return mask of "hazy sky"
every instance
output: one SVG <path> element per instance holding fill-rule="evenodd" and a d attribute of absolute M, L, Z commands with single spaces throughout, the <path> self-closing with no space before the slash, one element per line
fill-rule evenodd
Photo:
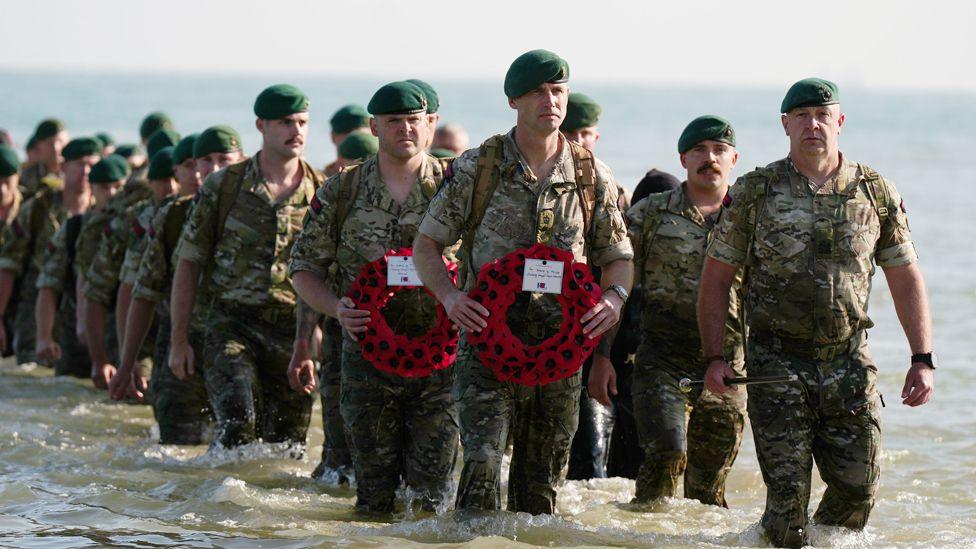
<path fill-rule="evenodd" d="M 664 84 L 779 85 L 816 74 L 852 85 L 881 88 L 976 90 L 976 31 L 976 3 L 964 1 L 825 1 L 810 3 L 783 1 L 700 1 L 660 3 L 648 1 L 427 0 L 416 2 L 388 0 L 305 1 L 295 0 L 170 0 L 163 2 L 128 0 L 3 0 L 0 21 L 0 70 L 65 68 L 157 72 L 305 73 L 401 77 L 416 74 L 440 78 L 500 78 L 515 55 L 539 47 L 554 50 L 570 62 L 572 77 L 587 80 L 637 81 Z"/>

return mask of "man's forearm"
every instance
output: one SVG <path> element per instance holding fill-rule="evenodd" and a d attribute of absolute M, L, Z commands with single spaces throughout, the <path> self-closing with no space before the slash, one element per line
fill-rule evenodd
<path fill-rule="evenodd" d="M 413 250 L 415 267 L 421 280 L 424 284 L 439 301 L 443 302 L 446 297 L 458 289 L 451 280 L 442 259 L 444 246 L 424 234 L 418 234 L 415 240 Z M 465 281 L 459 281 L 461 285 Z"/>
<path fill-rule="evenodd" d="M 171 293 L 171 343 L 183 344 L 188 342 L 189 323 L 195 302 L 198 280 L 201 268 L 197 263 L 184 259 L 179 259 L 175 273 Z"/>
<path fill-rule="evenodd" d="M 35 307 L 36 336 L 38 341 L 51 339 L 53 335 L 53 331 L 56 312 L 56 306 L 57 296 L 53 288 L 45 287 L 39 289 Z"/>
<path fill-rule="evenodd" d="M 702 342 L 703 355 L 708 356 L 722 355 L 724 351 L 724 335 L 729 305 L 729 293 L 738 268 L 710 258 L 706 258 L 701 277 L 698 300 L 698 321 Z"/>
<path fill-rule="evenodd" d="M 292 282 L 301 303 L 304 307 L 304 313 L 310 317 L 312 312 L 324 314 L 336 319 L 336 308 L 339 299 L 323 280 L 310 271 L 299 271 L 293 274 Z M 299 328 L 308 328 L 302 325 L 302 314 L 298 315 Z M 314 330 L 314 323 L 309 334 Z M 303 309 L 299 309 L 300 314 Z"/>
<path fill-rule="evenodd" d="M 931 332 L 931 318 L 927 294 L 922 273 L 916 264 L 884 269 L 885 274 L 899 320 L 907 337 L 912 353 L 914 354 L 931 352 L 933 348 Z"/>
<path fill-rule="evenodd" d="M 632 261 L 624 259 L 620 259 L 611 262 L 603 266 L 601 272 L 601 285 L 604 290 L 611 285 L 619 285 L 626 289 L 628 293 L 632 290 L 634 269 Z M 616 336 L 619 330 L 620 322 L 618 322 L 604 334 L 595 351 L 599 355 L 610 358 L 613 345 Z M 623 315 L 623 309 L 619 313 Z M 626 303 L 622 305 L 625 307 Z"/>
<path fill-rule="evenodd" d="M 154 302 L 137 298 L 132 301 L 129 307 L 126 322 L 127 326 L 121 352 L 120 363 L 123 368 L 129 368 L 133 367 L 137 359 L 139 351 L 150 329 L 154 316 Z M 161 368 L 166 365 L 156 365 Z"/>
<path fill-rule="evenodd" d="M 89 355 L 92 364 L 99 365 L 107 363 L 107 357 L 104 346 L 104 329 L 105 305 L 93 299 L 89 299 L 85 318 L 85 322 Z"/>
<path fill-rule="evenodd" d="M 13 271 L 2 269 L 0 272 L 0 316 L 5 315 L 13 290 L 13 289 L 17 276 Z"/>
<path fill-rule="evenodd" d="M 130 306 L 132 285 L 127 283 L 120 283 L 117 293 L 116 300 L 116 324 L 115 328 L 117 333 L 117 339 L 120 343 L 125 341 L 126 326 L 128 315 L 128 310 Z"/>
<path fill-rule="evenodd" d="M 297 300 L 296 315 L 296 328 L 295 345 L 308 345 L 321 318 L 322 314 L 317 311 L 300 298 Z"/>

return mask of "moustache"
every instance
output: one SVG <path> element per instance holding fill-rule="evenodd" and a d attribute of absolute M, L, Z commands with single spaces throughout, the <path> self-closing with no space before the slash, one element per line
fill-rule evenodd
<path fill-rule="evenodd" d="M 716 175 L 720 175 L 720 171 L 718 165 L 714 163 L 708 163 L 698 168 L 697 173 L 702 174 L 702 173 L 711 172 L 715 173 Z"/>

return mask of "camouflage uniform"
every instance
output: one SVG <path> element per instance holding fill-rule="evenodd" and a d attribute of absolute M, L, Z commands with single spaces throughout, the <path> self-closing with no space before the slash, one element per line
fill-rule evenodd
<path fill-rule="evenodd" d="M 496 509 L 500 507 L 500 466 L 510 428 L 514 433 L 514 449 L 509 481 L 508 510 L 537 514 L 554 512 L 556 485 L 565 463 L 577 424 L 581 381 L 581 373 L 543 386 L 529 387 L 497 380 L 462 338 L 455 374 L 454 396 L 459 406 L 464 463 L 457 500 L 458 508 Z M 569 144 L 561 137 L 561 155 L 550 174 L 541 180 L 532 174 L 514 142 L 514 130 L 504 136 L 500 156 L 499 183 L 473 239 L 471 274 L 464 283 L 468 290 L 480 266 L 515 250 L 541 242 L 572 251 L 577 261 L 588 261 L 600 267 L 615 260 L 633 258 L 621 213 L 617 208 L 617 194 L 610 169 L 596 160 L 595 203 L 592 231 L 584 243 L 583 212 L 576 189 L 576 172 Z M 456 243 L 470 214 L 479 149 L 472 149 L 453 161 L 452 174 L 432 201 L 419 231 L 445 246 Z M 562 310 L 550 294 L 521 293 L 507 313 L 509 325 L 530 345 L 558 333 Z"/>
<path fill-rule="evenodd" d="M 894 187 L 872 170 L 843 158 L 838 173 L 819 188 L 799 173 L 788 158 L 743 176 L 730 190 L 707 255 L 734 266 L 748 265 L 746 308 L 750 324 L 747 372 L 751 375 L 798 374 L 799 383 L 749 386 L 748 405 L 760 465 L 767 488 L 767 504 L 761 523 L 769 539 L 776 545 L 798 546 L 805 543 L 811 469 L 815 460 L 827 488 L 814 518 L 818 523 L 859 529 L 864 527 L 874 502 L 880 470 L 880 420 L 875 365 L 866 345 L 866 329 L 873 325 L 866 312 L 874 262 L 887 269 L 917 261 L 901 199 Z"/>
<path fill-rule="evenodd" d="M 41 181 L 53 175 L 56 179 L 58 174 L 50 174 L 43 162 L 36 162 L 22 169 L 19 179 L 19 188 L 25 199 L 31 197 L 46 185 Z"/>
<path fill-rule="evenodd" d="M 243 177 L 229 195 L 223 192 L 226 178 L 233 166 L 211 174 L 199 191 L 176 250 L 177 257 L 199 264 L 212 296 L 202 364 L 207 390 L 218 426 L 216 442 L 228 448 L 260 439 L 269 442 L 292 442 L 304 444 L 311 413 L 312 398 L 290 390 L 286 373 L 291 357 L 294 339 L 296 296 L 287 273 L 292 241 L 301 229 L 302 220 L 313 196 L 318 177 L 307 163 L 302 162 L 304 178 L 299 188 L 284 202 L 272 201 L 256 157 L 245 161 Z M 224 226 L 219 226 L 220 200 L 232 200 Z"/>
<path fill-rule="evenodd" d="M 12 271 L 18 279 L 11 297 L 11 306 L 16 295 L 17 302 L 14 332 L 7 335 L 12 344 L 18 363 L 35 361 L 36 329 L 34 310 L 37 294 L 36 281 L 41 270 L 45 250 L 67 215 L 60 190 L 60 180 L 45 178 L 34 196 L 24 202 L 15 220 L 4 229 L 3 245 L 0 249 L 0 269 Z"/>
<path fill-rule="evenodd" d="M 323 337 L 319 355 L 319 391 L 321 396 L 323 429 L 325 437 L 323 444 L 322 458 L 320 463 L 312 474 L 312 478 L 323 478 L 328 470 L 335 470 L 341 473 L 343 469 L 352 468 L 352 460 L 340 408 L 342 359 L 342 330 L 337 320 L 330 317 L 324 317 L 320 325 Z"/>
<path fill-rule="evenodd" d="M 686 181 L 678 189 L 646 197 L 628 211 L 630 241 L 641 264 L 636 266 L 635 284 L 642 284 L 641 343 L 636 354 L 632 399 L 644 459 L 637 477 L 635 502 L 643 502 L 676 495 L 679 478 L 684 475 L 684 495 L 708 504 L 728 507 L 724 496 L 726 478 L 741 444 L 745 418 L 746 399 L 743 390 L 719 395 L 697 386 L 689 393 L 682 392 L 678 384 L 681 378 L 702 379 L 707 368 L 701 348 L 696 312 L 700 276 L 714 219 L 706 219 L 688 198 Z M 739 376 L 744 375 L 741 303 L 741 276 L 737 276 L 731 292 L 724 351 L 730 365 Z"/>
<path fill-rule="evenodd" d="M 76 328 L 77 304 L 75 290 L 75 245 L 80 232 L 80 227 L 91 214 L 87 212 L 81 215 L 72 217 L 62 224 L 58 231 L 48 244 L 36 285 L 37 289 L 50 288 L 58 298 L 57 318 L 54 333 L 61 349 L 61 358 L 54 362 L 55 375 L 71 375 L 82 378 L 88 378 L 91 371 L 87 348 L 77 339 Z"/>
<path fill-rule="evenodd" d="M 185 380 L 179 380 L 167 365 L 170 336 L 169 296 L 175 265 L 174 252 L 192 203 L 191 197 L 178 197 L 164 201 L 149 224 L 140 261 L 133 281 L 132 298 L 156 303 L 158 326 L 155 336 L 154 366 L 149 383 L 155 418 L 160 428 L 160 444 L 198 444 L 204 441 L 213 422 L 202 370 L 198 369 L 193 376 Z M 205 329 L 205 296 L 200 296 L 191 319 L 189 338 L 195 356 L 203 358 L 203 336 Z M 132 259 L 127 252 L 127 261 Z"/>
<path fill-rule="evenodd" d="M 3 229 L 10 226 L 17 216 L 20 210 L 24 197 L 19 187 L 13 190 L 14 196 L 14 200 L 5 217 L 2 221 L 2 227 L 0 227 L 0 250 L 2 250 L 5 238 L 7 233 Z M 7 308 L 2 320 L 5 331 L 9 338 L 14 333 L 15 319 L 18 300 L 18 295 L 11 295 Z M 4 358 L 14 355 L 12 345 L 8 345 L 8 349 L 1 351 Z"/>
<path fill-rule="evenodd" d="M 406 378 L 378 370 L 362 356 L 358 343 L 350 338 L 342 338 L 341 411 L 352 450 L 357 482 L 357 508 L 384 513 L 392 510 L 396 490 L 402 476 L 408 488 L 416 492 L 423 507 L 433 510 L 447 495 L 457 452 L 458 432 L 457 412 L 451 395 L 452 369 L 439 370 L 424 378 Z M 411 246 L 422 218 L 443 173 L 437 160 L 426 154 L 419 178 L 402 205 L 393 198 L 380 175 L 377 157 L 373 156 L 351 172 L 334 176 L 317 192 L 318 210 L 313 209 L 301 234 L 296 240 L 290 272 L 307 271 L 325 279 L 331 265 L 336 264 L 336 281 L 340 296 L 344 294 L 365 265 L 384 256 L 388 250 Z M 393 296 L 384 309 L 384 317 L 395 331 L 417 337 L 432 328 L 437 317 L 437 301 L 424 291 L 406 291 Z M 337 219 L 342 178 L 351 178 L 357 190 L 354 201 L 343 208 L 349 213 L 344 220 Z"/>

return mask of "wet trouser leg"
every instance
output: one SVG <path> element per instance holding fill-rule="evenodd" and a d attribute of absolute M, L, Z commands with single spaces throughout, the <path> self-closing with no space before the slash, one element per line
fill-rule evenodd
<path fill-rule="evenodd" d="M 59 307 L 57 323 L 57 337 L 61 351 L 61 357 L 54 362 L 55 375 L 68 375 L 80 378 L 89 378 L 91 373 L 91 364 L 87 348 L 78 340 L 75 325 L 76 309 L 72 305 Z"/>
<path fill-rule="evenodd" d="M 618 365 L 614 364 L 617 374 L 617 384 L 618 394 L 610 397 L 613 405 L 614 422 L 610 441 L 607 464 L 607 476 L 636 479 L 639 467 L 643 460 L 643 451 L 640 447 L 635 417 L 633 413 L 632 389 L 633 365 L 628 363 Z"/>
<path fill-rule="evenodd" d="M 328 317 L 323 324 L 323 336 L 319 374 L 319 387 L 322 405 L 322 414 L 324 438 L 321 462 L 312 475 L 316 478 L 322 477 L 326 470 L 353 466 L 340 408 L 341 386 L 341 348 L 342 334 L 337 321 Z"/>
<path fill-rule="evenodd" d="M 152 371 L 149 388 L 152 395 L 154 415 L 160 431 L 160 444 L 202 444 L 213 422 L 213 418 L 203 376 L 204 369 L 198 367 L 192 376 L 183 380 L 178 379 L 168 366 L 168 359 L 170 328 L 169 318 L 160 316 L 155 340 L 154 367 Z M 197 331 L 191 330 L 189 337 L 196 358 L 203 359 L 202 336 Z"/>
<path fill-rule="evenodd" d="M 758 385 L 749 386 L 749 411 L 759 462 L 767 488 L 767 501 L 761 524 L 767 537 L 775 545 L 798 547 L 807 543 L 807 509 L 809 501 L 812 466 L 815 460 L 827 488 L 815 517 L 818 523 L 861 529 L 865 525 L 874 502 L 880 471 L 880 423 L 875 381 L 876 369 L 862 340 L 854 342 L 851 352 L 826 361 L 789 356 L 778 344 L 749 343 L 749 375 L 780 375 L 794 373 L 801 377 L 798 383 Z"/>

